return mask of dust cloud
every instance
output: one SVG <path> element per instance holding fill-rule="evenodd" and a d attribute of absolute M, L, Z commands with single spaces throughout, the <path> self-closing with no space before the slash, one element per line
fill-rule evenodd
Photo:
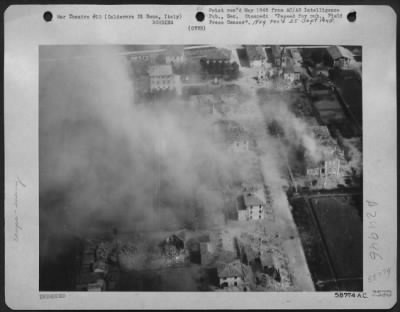
<path fill-rule="evenodd" d="M 217 186 L 231 182 L 235 176 L 234 164 L 215 140 L 211 125 L 203 117 L 182 107 L 181 103 L 167 102 L 157 106 L 151 104 L 137 105 L 134 101 L 134 90 L 129 63 L 122 57 L 117 56 L 121 51 L 116 48 L 79 48 L 85 55 L 79 58 L 73 47 L 47 47 L 56 55 L 63 55 L 59 60 L 47 56 L 40 61 L 40 74 L 39 135 L 40 141 L 40 216 L 43 226 L 58 232 L 61 224 L 76 234 L 91 230 L 109 230 L 113 227 L 128 231 L 157 230 L 184 226 L 197 215 L 194 207 L 200 205 L 208 219 L 201 221 L 212 223 L 222 212 L 223 200 Z"/>

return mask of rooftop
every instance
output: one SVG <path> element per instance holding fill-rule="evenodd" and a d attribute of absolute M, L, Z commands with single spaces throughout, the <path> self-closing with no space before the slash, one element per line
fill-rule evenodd
<path fill-rule="evenodd" d="M 250 140 L 250 136 L 248 132 L 238 123 L 236 121 L 230 120 L 220 120 L 215 123 L 215 124 L 219 130 L 222 134 L 227 143 L 231 144 L 240 141 L 246 141 Z"/>
<path fill-rule="evenodd" d="M 161 248 L 163 249 L 167 246 L 174 246 L 179 250 L 184 249 L 184 242 L 181 238 L 174 234 L 168 237 L 160 243 Z"/>
<path fill-rule="evenodd" d="M 244 203 L 246 207 L 249 206 L 265 206 L 265 204 L 258 196 L 254 194 L 249 192 L 250 193 L 247 193 L 243 194 Z"/>
<path fill-rule="evenodd" d="M 231 50 L 230 50 L 223 48 L 216 48 L 214 49 L 204 50 L 204 53 L 201 54 L 202 57 L 204 57 L 209 60 L 222 60 L 220 59 L 228 60 L 231 58 L 231 54 L 232 54 Z"/>
<path fill-rule="evenodd" d="M 172 66 L 170 65 L 153 65 L 155 66 L 150 66 L 148 69 L 149 76 L 169 76 L 173 75 Z"/>
<path fill-rule="evenodd" d="M 331 137 L 329 130 L 327 126 L 312 126 L 311 128 L 311 132 L 312 130 L 314 136 L 319 139 L 330 139 Z"/>
<path fill-rule="evenodd" d="M 272 53 L 275 58 L 277 58 L 281 56 L 281 51 L 280 46 L 274 45 L 272 45 L 271 48 Z"/>
<path fill-rule="evenodd" d="M 246 50 L 248 57 L 250 61 L 256 60 L 260 60 L 268 58 L 264 47 L 261 46 L 249 45 L 247 47 L 246 45 Z"/>
<path fill-rule="evenodd" d="M 333 59 L 344 58 L 353 59 L 354 57 L 353 53 L 349 50 L 341 46 L 331 46 L 327 48 L 327 50 L 328 52 Z"/>
<path fill-rule="evenodd" d="M 266 266 L 270 267 L 274 266 L 274 263 L 273 258 L 271 252 L 263 252 L 260 256 L 261 263 L 263 267 Z"/>
<path fill-rule="evenodd" d="M 240 262 L 241 261 L 237 259 L 225 265 L 222 265 L 217 268 L 219 278 L 223 278 L 236 277 L 234 276 L 240 277 L 245 280 L 245 278 L 248 273 L 249 268 L 245 265 Z"/>

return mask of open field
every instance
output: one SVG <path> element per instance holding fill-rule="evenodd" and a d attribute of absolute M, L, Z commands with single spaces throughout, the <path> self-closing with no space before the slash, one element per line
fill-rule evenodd
<path fill-rule="evenodd" d="M 293 213 L 295 221 L 298 227 L 312 276 L 318 290 L 349 290 L 358 291 L 362 290 L 362 269 L 363 265 L 362 256 L 362 221 L 353 201 L 351 201 L 351 196 L 345 197 L 337 197 L 331 196 L 327 197 L 309 199 L 299 198 L 293 201 Z"/>
<path fill-rule="evenodd" d="M 294 219 L 299 231 L 303 247 L 309 268 L 315 285 L 317 290 L 322 291 L 336 290 L 335 285 L 330 285 L 320 284 L 319 281 L 330 280 L 334 279 L 334 273 L 330 265 L 328 257 L 324 248 L 321 236 L 313 222 L 311 213 L 303 197 L 292 202 Z"/>
<path fill-rule="evenodd" d="M 316 216 L 320 227 L 322 236 L 327 245 L 329 257 L 332 261 L 334 269 L 338 279 L 349 279 L 348 283 L 344 282 L 351 288 L 358 288 L 357 281 L 352 282 L 352 279 L 361 279 L 363 271 L 362 250 L 362 234 L 362 221 L 355 208 L 349 201 L 352 197 L 327 197 L 309 200 Z"/>

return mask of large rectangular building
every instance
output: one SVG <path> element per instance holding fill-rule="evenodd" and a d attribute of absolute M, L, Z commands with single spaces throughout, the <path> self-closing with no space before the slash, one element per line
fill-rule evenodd
<path fill-rule="evenodd" d="M 265 211 L 266 205 L 257 195 L 251 192 L 247 192 L 238 198 L 237 210 L 238 212 L 238 220 L 240 221 L 259 220 L 264 219 L 265 215 Z"/>
<path fill-rule="evenodd" d="M 155 65 L 148 67 L 148 71 L 150 82 L 150 91 L 157 91 L 174 90 L 177 84 L 176 81 L 176 77 L 173 73 L 171 65 Z"/>

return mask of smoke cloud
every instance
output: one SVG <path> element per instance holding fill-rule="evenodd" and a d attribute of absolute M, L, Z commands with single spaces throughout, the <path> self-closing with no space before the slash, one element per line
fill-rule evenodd
<path fill-rule="evenodd" d="M 290 104 L 288 100 L 278 95 L 269 95 L 266 103 L 262 106 L 263 114 L 267 123 L 275 122 L 280 127 L 282 132 L 281 139 L 287 149 L 296 149 L 302 148 L 312 162 L 317 162 L 325 158 L 329 153 L 326 147 L 320 144 L 318 140 L 315 139 L 308 124 L 303 120 L 297 117 L 291 110 L 289 106 Z M 291 152 L 287 150 L 284 156 L 288 156 Z"/>
<path fill-rule="evenodd" d="M 128 64 L 123 57 L 116 57 L 119 51 L 115 48 L 101 49 L 97 47 L 84 49 L 86 57 L 78 58 L 74 56 L 77 51 L 63 47 L 62 51 L 65 61 L 42 60 L 40 70 L 40 173 L 41 221 L 49 226 L 58 227 L 60 214 L 56 211 L 61 210 L 64 217 L 63 222 L 79 233 L 97 224 L 106 224 L 128 230 L 162 229 L 176 226 L 182 226 L 194 218 L 193 199 L 206 211 L 201 215 L 212 216 L 201 222 L 212 223 L 216 214 L 222 214 L 223 199 L 217 190 L 219 185 L 229 183 L 235 176 L 234 164 L 214 138 L 215 132 L 209 121 L 197 113 L 188 111 L 180 102 L 166 102 L 156 108 L 152 104 L 138 105 L 134 101 L 134 89 Z"/>

